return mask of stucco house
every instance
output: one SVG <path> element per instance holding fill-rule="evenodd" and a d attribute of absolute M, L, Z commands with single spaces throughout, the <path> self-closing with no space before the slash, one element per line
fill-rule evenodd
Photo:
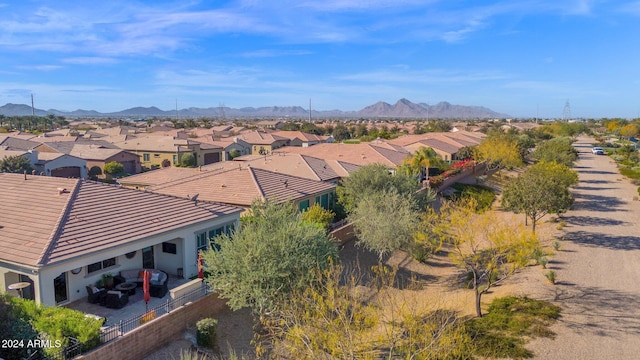
<path fill-rule="evenodd" d="M 250 153 L 254 155 L 265 155 L 270 153 L 277 149 L 287 145 L 288 139 L 284 137 L 261 131 L 248 131 L 236 136 L 241 140 L 251 145 Z"/>
<path fill-rule="evenodd" d="M 318 135 L 307 133 L 300 131 L 276 131 L 271 134 L 286 138 L 288 139 L 287 146 L 292 146 L 307 147 L 321 143 L 328 143 L 333 142 L 333 136 L 328 136 Z"/>
<path fill-rule="evenodd" d="M 120 179 L 122 186 L 136 188 L 151 192 L 177 196 L 182 196 L 198 193 L 200 199 L 224 203 L 249 209 L 253 201 L 257 199 L 267 199 L 279 202 L 292 201 L 300 210 L 304 210 L 316 203 L 327 209 L 332 208 L 336 200 L 335 190 L 337 185 L 331 182 L 319 181 L 258 168 L 245 162 L 222 162 L 219 167 L 211 165 L 200 169 L 166 169 L 156 170 Z"/>
<path fill-rule="evenodd" d="M 10 284 L 21 282 L 31 283 L 23 292 L 23 296 L 45 305 L 63 305 L 76 300 L 87 298 L 86 286 L 94 284 L 106 274 L 116 275 L 123 270 L 153 268 L 161 270 L 172 276 L 177 276 L 179 267 L 185 279 L 197 275 L 197 252 L 209 247 L 209 236 L 237 228 L 241 209 L 233 206 L 200 200 L 193 201 L 183 196 L 172 196 L 146 192 L 78 179 L 70 179 L 18 174 L 0 173 L 0 186 L 3 190 L 0 195 L 0 287 L 6 292 Z"/>
<path fill-rule="evenodd" d="M 149 168 L 174 166 L 179 163 L 183 155 L 187 153 L 192 153 L 196 160 L 196 166 L 200 166 L 218 162 L 222 160 L 223 151 L 222 147 L 211 144 L 202 143 L 189 139 L 182 139 L 171 136 L 145 136 L 114 143 L 114 145 L 138 155 L 141 159 L 142 166 Z"/>

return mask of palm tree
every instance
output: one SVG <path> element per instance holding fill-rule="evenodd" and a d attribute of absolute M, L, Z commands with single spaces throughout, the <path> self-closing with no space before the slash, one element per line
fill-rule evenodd
<path fill-rule="evenodd" d="M 433 165 L 440 164 L 441 161 L 435 151 L 431 148 L 421 146 L 410 156 L 404 159 L 402 167 L 406 173 L 418 176 L 422 179 L 428 180 L 429 168 Z"/>

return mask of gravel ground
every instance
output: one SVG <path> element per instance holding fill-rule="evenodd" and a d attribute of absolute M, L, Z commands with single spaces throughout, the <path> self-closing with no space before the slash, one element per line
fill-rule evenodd
<path fill-rule="evenodd" d="M 561 250 L 548 265 L 557 272 L 558 286 L 544 288 L 546 297 L 562 307 L 562 319 L 551 328 L 558 336 L 554 339 L 539 339 L 530 343 L 528 347 L 535 352 L 537 359 L 640 359 L 640 245 L 640 202 L 634 200 L 638 188 L 620 175 L 614 162 L 607 156 L 596 156 L 591 153 L 592 139 L 580 138 L 576 145 L 581 157 L 576 163 L 580 181 L 574 192 L 576 202 L 573 209 L 566 214 L 565 219 L 567 223 Z"/>

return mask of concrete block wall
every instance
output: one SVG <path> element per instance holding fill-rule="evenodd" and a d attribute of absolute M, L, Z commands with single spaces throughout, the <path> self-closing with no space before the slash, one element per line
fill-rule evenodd
<path fill-rule="evenodd" d="M 193 326 L 198 320 L 208 317 L 213 317 L 226 308 L 226 300 L 219 299 L 215 293 L 207 296 L 164 315 L 139 327 L 116 340 L 110 342 L 99 347 L 92 351 L 76 358 L 86 360 L 108 360 L 141 359 L 175 340 L 181 339 L 184 332 L 189 325 Z"/>

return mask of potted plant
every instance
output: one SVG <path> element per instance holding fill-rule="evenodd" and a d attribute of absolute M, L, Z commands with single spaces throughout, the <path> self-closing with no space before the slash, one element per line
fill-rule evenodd
<path fill-rule="evenodd" d="M 113 289 L 114 285 L 114 278 L 112 274 L 110 273 L 108 273 L 103 275 L 103 279 L 105 287 L 109 290 Z"/>
<path fill-rule="evenodd" d="M 96 287 L 101 288 L 105 288 L 105 283 L 103 278 L 99 279 L 96 283 Z"/>

